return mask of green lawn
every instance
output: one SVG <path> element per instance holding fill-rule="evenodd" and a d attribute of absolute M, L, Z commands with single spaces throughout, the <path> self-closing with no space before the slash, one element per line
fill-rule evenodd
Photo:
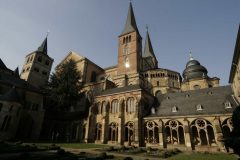
<path fill-rule="evenodd" d="M 201 153 L 180 153 L 180 154 L 173 156 L 167 159 L 170 160 L 235 160 L 237 159 L 236 155 L 229 154 L 223 153 L 211 153 L 207 154 Z"/>
<path fill-rule="evenodd" d="M 97 148 L 102 148 L 107 147 L 109 146 L 104 144 L 100 144 L 88 143 L 89 144 L 81 143 L 55 143 L 57 147 L 58 146 L 65 148 L 69 148 L 80 149 Z M 48 146 L 52 144 L 53 143 L 34 143 L 38 146 Z"/>

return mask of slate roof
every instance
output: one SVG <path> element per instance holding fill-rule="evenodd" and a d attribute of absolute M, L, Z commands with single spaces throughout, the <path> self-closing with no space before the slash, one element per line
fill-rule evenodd
<path fill-rule="evenodd" d="M 0 100 L 14 102 L 20 102 L 19 94 L 17 92 L 16 88 L 14 87 L 12 88 L 2 96 L 0 96 Z"/>
<path fill-rule="evenodd" d="M 156 59 L 153 49 L 152 45 L 148 31 L 147 32 L 145 42 L 144 52 L 143 57 L 151 57 L 155 59 Z"/>
<path fill-rule="evenodd" d="M 122 35 L 135 31 L 139 34 L 137 35 L 140 35 L 138 30 L 134 14 L 133 9 L 131 1 L 130 3 L 128 12 L 127 19 L 124 29 L 121 34 Z"/>
<path fill-rule="evenodd" d="M 131 91 L 138 90 L 145 90 L 139 85 L 129 85 L 129 86 L 118 88 L 114 88 L 103 91 L 97 94 L 96 96 L 99 96 L 113 94 L 118 93 Z"/>
<path fill-rule="evenodd" d="M 8 68 L 6 66 L 1 59 L 0 57 L 0 69 L 2 69 L 6 70 Z"/>
<path fill-rule="evenodd" d="M 234 53 L 231 66 L 230 74 L 229 79 L 229 83 L 232 83 L 233 81 L 234 76 L 237 68 L 236 68 L 238 64 L 240 53 L 240 23 L 239 26 L 237 37 L 235 46 Z"/>
<path fill-rule="evenodd" d="M 221 114 L 232 113 L 233 111 L 236 107 L 238 105 L 234 99 L 233 99 L 231 86 L 220 86 L 222 87 L 218 87 L 203 89 L 188 91 L 176 93 L 170 93 L 161 95 L 157 97 L 160 104 L 156 109 L 156 113 L 154 114 L 149 115 L 149 117 L 154 116 L 160 117 L 171 116 L 177 116 L 198 115 L 219 114 Z M 232 108 L 228 109 L 225 108 L 225 102 L 228 102 L 227 101 L 231 103 Z M 204 110 L 197 111 L 197 106 L 198 104 L 202 105 L 203 109 Z M 173 107 L 176 106 L 177 108 L 177 112 L 172 112 L 172 107 Z"/>
<path fill-rule="evenodd" d="M 47 36 L 43 42 L 40 47 L 39 46 L 37 52 L 39 52 L 43 53 L 47 55 Z"/>
<path fill-rule="evenodd" d="M 2 73 L 0 75 L 0 84 L 3 84 L 11 86 L 15 86 L 16 88 L 20 88 L 35 92 L 41 93 L 38 88 L 35 87 L 31 85 L 27 82 L 23 80 L 18 77 L 17 78 L 14 74 L 10 74 Z"/>

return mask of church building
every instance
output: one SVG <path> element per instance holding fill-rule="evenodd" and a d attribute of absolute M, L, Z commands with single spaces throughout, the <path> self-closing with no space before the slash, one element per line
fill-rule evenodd
<path fill-rule="evenodd" d="M 72 51 L 57 65 L 63 64 L 71 59 L 75 62 L 80 75 L 83 86 L 81 92 L 85 92 L 85 97 L 79 100 L 79 106 L 71 106 L 69 113 L 46 113 L 45 108 L 49 107 L 46 103 L 45 95 L 41 89 L 47 84 L 54 59 L 47 54 L 47 37 L 37 50 L 27 55 L 20 76 L 17 68 L 14 72 L 7 68 L 0 58 L 0 140 L 16 138 L 23 139 L 29 138 L 35 140 L 42 136 L 51 141 L 57 137 L 63 141 L 72 142 L 132 146 L 138 147 L 142 146 L 160 148 L 178 148 L 183 150 L 216 151 L 224 151 L 225 149 L 222 139 L 228 137 L 233 127 L 231 118 L 233 110 L 240 104 L 240 74 L 239 70 L 240 40 L 240 27 L 239 29 L 231 69 L 229 81 L 230 85 L 224 86 L 219 86 L 219 77 L 209 77 L 207 68 L 191 55 L 182 74 L 178 72 L 160 67 L 151 42 L 150 34 L 147 30 L 144 41 L 139 31 L 133 9 L 132 3 L 130 1 L 126 22 L 118 38 L 118 60 L 116 65 L 105 68 L 99 66 L 84 56 Z M 82 115 L 84 107 L 86 116 Z"/>
<path fill-rule="evenodd" d="M 124 28 L 118 38 L 118 63 L 114 66 L 103 68 L 95 64 L 85 57 L 81 56 L 71 51 L 60 64 L 70 59 L 75 61 L 80 72 L 84 86 L 83 90 L 91 101 L 88 116 L 82 121 L 75 121 L 73 130 L 78 132 L 71 138 L 81 142 L 131 146 L 145 146 L 163 148 L 180 148 L 188 150 L 224 150 L 224 146 L 222 142 L 223 137 L 227 137 L 232 129 L 231 114 L 238 104 L 239 104 L 230 85 L 226 86 L 219 86 L 219 78 L 208 76 L 208 72 L 206 68 L 190 55 L 189 61 L 186 63 L 186 67 L 182 75 L 176 71 L 171 70 L 159 67 L 152 45 L 149 32 L 147 30 L 144 47 L 142 49 L 142 37 L 138 29 L 131 1 Z"/>

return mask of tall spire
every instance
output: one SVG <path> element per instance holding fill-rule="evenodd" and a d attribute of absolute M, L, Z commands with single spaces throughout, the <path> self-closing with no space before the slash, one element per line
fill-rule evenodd
<path fill-rule="evenodd" d="M 19 78 L 20 77 L 19 74 L 19 68 L 18 67 L 13 71 L 15 72 L 13 72 L 15 77 Z"/>
<path fill-rule="evenodd" d="M 123 32 L 121 33 L 122 35 L 125 34 L 135 31 L 140 35 L 138 30 L 134 14 L 132 4 L 130 0 L 130 3 L 128 11 L 127 19 Z"/>
<path fill-rule="evenodd" d="M 155 59 L 156 59 L 153 49 L 150 38 L 148 30 L 148 29 L 146 26 L 147 31 L 146 35 L 145 44 L 143 57 L 151 57 Z"/>
<path fill-rule="evenodd" d="M 47 38 L 48 34 L 43 42 L 40 47 L 39 46 L 37 52 L 41 52 L 45 54 L 47 54 L 48 53 L 47 48 Z"/>
<path fill-rule="evenodd" d="M 0 57 L 0 69 L 5 69 L 3 70 L 7 69 L 6 65 L 4 63 L 1 59 Z"/>

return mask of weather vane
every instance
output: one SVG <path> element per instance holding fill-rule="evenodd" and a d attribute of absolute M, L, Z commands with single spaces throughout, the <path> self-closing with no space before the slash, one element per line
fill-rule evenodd
<path fill-rule="evenodd" d="M 50 32 L 50 30 L 48 29 L 46 37 L 48 37 L 48 36 Z"/>
<path fill-rule="evenodd" d="M 190 60 L 193 60 L 192 53 L 190 50 L 189 55 Z"/>
<path fill-rule="evenodd" d="M 146 23 L 146 29 L 148 32 L 148 25 Z"/>

